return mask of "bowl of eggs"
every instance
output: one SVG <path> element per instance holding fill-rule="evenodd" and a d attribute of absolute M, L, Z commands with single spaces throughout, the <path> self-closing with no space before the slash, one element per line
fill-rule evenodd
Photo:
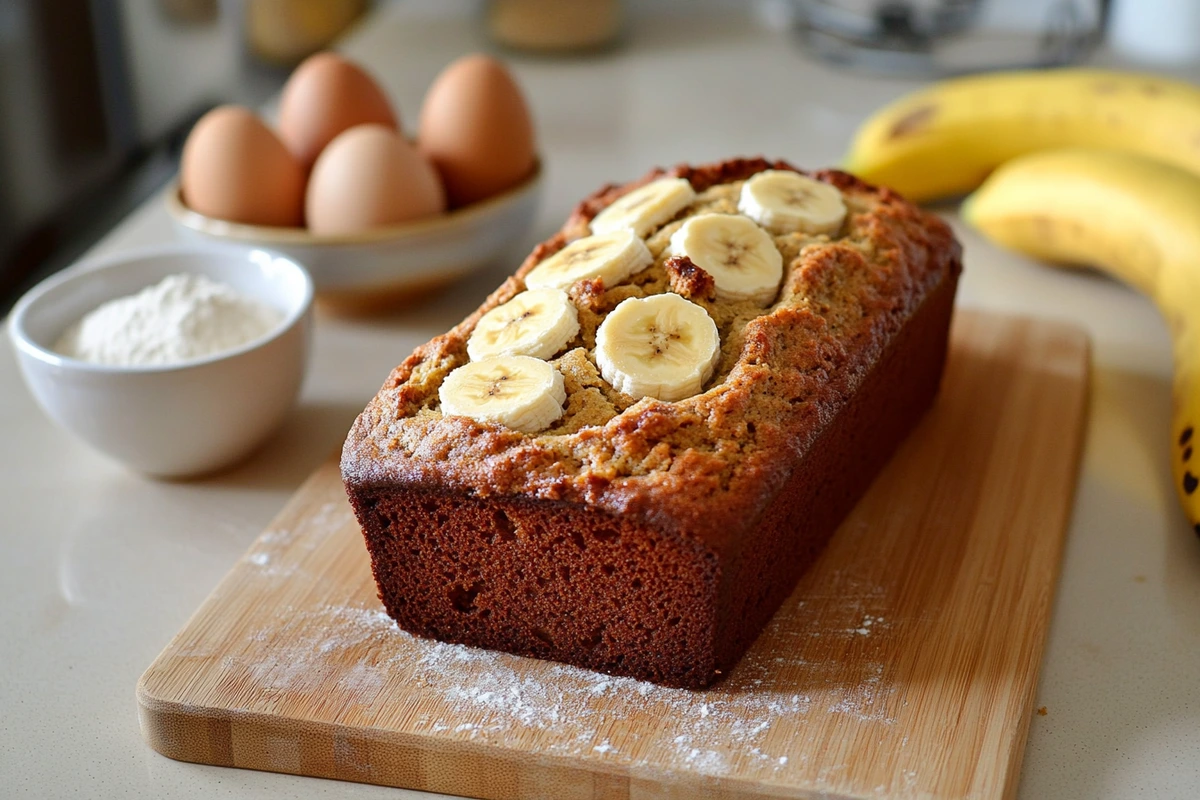
<path fill-rule="evenodd" d="M 276 131 L 249 110 L 238 106 L 216 107 L 197 122 L 184 145 L 179 178 L 166 192 L 167 209 L 184 238 L 268 247 L 307 266 L 322 306 L 353 313 L 387 310 L 408 304 L 489 263 L 526 234 L 535 219 L 541 188 L 541 166 L 537 157 L 532 120 L 520 88 L 502 63 L 483 55 L 469 55 L 450 64 L 430 86 L 422 106 L 415 141 L 406 137 L 392 103 L 363 68 L 333 52 L 312 55 L 293 72 L 281 93 Z"/>

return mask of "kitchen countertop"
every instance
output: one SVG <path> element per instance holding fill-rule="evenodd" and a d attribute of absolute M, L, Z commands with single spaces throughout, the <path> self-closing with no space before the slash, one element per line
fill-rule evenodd
<path fill-rule="evenodd" d="M 338 446 L 350 423 L 390 370 L 416 345 L 462 318 L 519 262 L 518 251 L 422 307 L 392 317 L 352 321 L 319 316 L 312 365 L 300 402 L 279 434 L 245 464 L 196 482 L 156 482 L 125 472 L 53 427 L 23 386 L 9 344 L 0 345 L 0 421 L 5 455 L 0 468 L 0 794 L 37 797 L 430 797 L 415 792 L 173 762 L 150 750 L 139 734 L 134 689 L 138 677 L 310 472 Z M 1165 327 L 1150 302 L 1096 273 L 1056 271 L 994 248 L 959 223 L 947 208 L 967 254 L 959 304 L 1067 320 L 1088 329 L 1095 347 L 1091 414 L 1082 470 L 1037 700 L 1020 786 L 1020 799 L 1185 798 L 1200 796 L 1200 544 L 1178 510 L 1169 475 L 1170 350 Z M 836 72 L 804 56 L 789 34 L 756 17 L 708 11 L 667 16 L 642 15 L 616 51 L 572 60 L 508 57 L 533 106 L 546 167 L 546 193 L 537 224 L 522 249 L 552 232 L 575 201 L 602 183 L 635 177 L 652 165 L 762 153 L 809 167 L 837 163 L 854 128 L 872 109 L 915 85 Z M 425 87 L 446 62 L 464 52 L 489 48 L 470 3 L 398 3 L 384 7 L 343 48 L 379 75 L 411 128 Z M 158 200 L 136 211 L 96 246 L 95 256 L 174 238 L 165 210 Z"/>

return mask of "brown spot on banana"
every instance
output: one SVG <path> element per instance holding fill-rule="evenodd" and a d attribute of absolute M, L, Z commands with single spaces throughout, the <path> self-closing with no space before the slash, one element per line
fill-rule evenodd
<path fill-rule="evenodd" d="M 937 106 L 930 104 L 917 107 L 903 116 L 894 124 L 889 132 L 888 138 L 893 140 L 905 137 L 917 132 L 929 126 L 937 112 Z"/>
<path fill-rule="evenodd" d="M 1200 536 L 1200 477 L 1189 468 L 1195 445 L 1195 426 L 1191 420 L 1197 405 L 1197 383 L 1194 376 L 1189 373 L 1180 374 L 1178 364 L 1173 389 L 1175 412 L 1174 430 L 1178 432 L 1174 439 L 1176 457 L 1173 461 L 1175 483 L 1180 503 L 1194 531 Z M 1178 355 L 1179 343 L 1177 339 L 1176 348 Z"/>
<path fill-rule="evenodd" d="M 1059 223 L 1054 219 L 1044 214 L 1035 214 L 1029 217 L 1030 222 L 1037 232 L 1038 237 L 1046 241 L 1051 241 L 1055 239 L 1057 230 Z"/>

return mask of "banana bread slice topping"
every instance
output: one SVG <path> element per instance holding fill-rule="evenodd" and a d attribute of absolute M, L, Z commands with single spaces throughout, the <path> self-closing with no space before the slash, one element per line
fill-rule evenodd
<path fill-rule="evenodd" d="M 615 230 L 610 232 L 577 239 L 540 263 L 525 276 L 525 284 L 530 289 L 547 288 L 566 289 L 580 280 L 601 279 L 607 286 L 615 286 L 653 264 L 653 257 L 640 237 L 629 230 Z"/>
<path fill-rule="evenodd" d="M 736 302 L 746 300 L 764 307 L 770 305 L 777 295 L 783 272 L 782 256 L 769 234 L 747 217 L 730 214 L 707 213 L 688 218 L 672 236 L 666 252 L 673 256 L 686 256 L 695 265 L 713 277 L 717 300 Z"/>
<path fill-rule="evenodd" d="M 595 235 L 616 230 L 629 230 L 639 237 L 644 237 L 686 209 L 696 197 L 696 192 L 688 180 L 677 177 L 657 179 L 618 198 L 601 211 L 591 220 L 590 229 Z"/>
<path fill-rule="evenodd" d="M 439 389 L 439 396 L 444 413 L 468 417 L 480 421 L 500 424 L 521 432 L 530 433 L 541 431 L 562 416 L 566 396 L 563 375 L 546 361 L 527 356 L 493 356 L 458 367 L 447 376 Z"/>
<path fill-rule="evenodd" d="M 597 331 L 595 356 L 602 375 L 616 390 L 637 398 L 651 397 L 666 401 L 675 401 L 698 394 L 712 373 L 720 353 L 719 335 L 715 324 L 703 308 L 670 292 L 645 298 L 628 298 L 606 317 Z"/>
<path fill-rule="evenodd" d="M 467 353 L 472 361 L 499 355 L 523 355 L 547 360 L 559 353 L 575 338 L 579 331 L 578 310 L 568 295 L 560 289 L 531 289 L 494 308 L 481 317 L 467 341 Z"/>
<path fill-rule="evenodd" d="M 738 210 L 773 233 L 782 235 L 798 231 L 817 234 L 823 233 L 833 235 L 840 230 L 846 216 L 846 207 L 840 191 L 835 187 L 795 172 L 784 170 L 767 170 L 750 177 L 742 186 L 738 203 Z"/>

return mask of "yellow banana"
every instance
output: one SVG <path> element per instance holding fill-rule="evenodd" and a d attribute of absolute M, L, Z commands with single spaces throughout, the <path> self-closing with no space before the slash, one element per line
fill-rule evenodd
<path fill-rule="evenodd" d="M 1152 75 L 1100 70 L 1062 69 L 1049 71 L 1010 72 L 948 80 L 899 99 L 876 113 L 859 128 L 846 159 L 845 168 L 870 182 L 890 186 L 916 202 L 964 194 L 975 188 L 992 170 L 1009 159 L 1037 150 L 1075 146 L 1100 147 L 1142 153 L 1200 174 L 1200 88 Z"/>
<path fill-rule="evenodd" d="M 1175 488 L 1192 528 L 1200 535 L 1200 353 L 1200 177 L 1155 160 L 1125 152 L 1088 149 L 1069 149 L 1036 152 L 1002 165 L 963 205 L 961 216 L 990 239 L 1028 255 L 1062 264 L 1096 265 L 1150 295 L 1166 319 L 1173 341 L 1173 408 L 1171 452 Z"/>

